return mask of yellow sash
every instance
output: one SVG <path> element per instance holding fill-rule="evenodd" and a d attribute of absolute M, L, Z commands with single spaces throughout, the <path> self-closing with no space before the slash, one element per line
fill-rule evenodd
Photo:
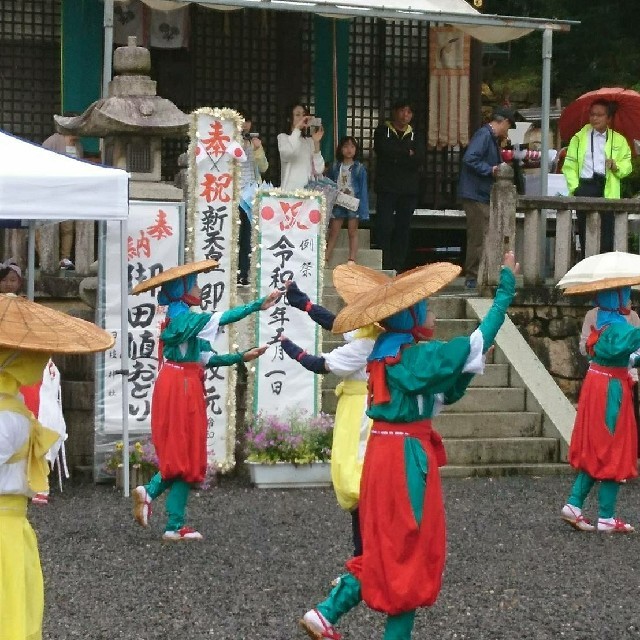
<path fill-rule="evenodd" d="M 0 394 L 0 411 L 8 411 L 22 415 L 30 421 L 30 429 L 28 441 L 6 462 L 13 463 L 27 459 L 27 479 L 29 488 L 36 493 L 48 491 L 48 480 L 49 466 L 44 457 L 47 452 L 60 436 L 57 432 L 42 426 L 33 415 L 19 399 L 13 396 Z"/>
<path fill-rule="evenodd" d="M 342 395 L 367 395 L 367 380 L 342 380 L 337 386 L 334 393 L 339 397 Z"/>

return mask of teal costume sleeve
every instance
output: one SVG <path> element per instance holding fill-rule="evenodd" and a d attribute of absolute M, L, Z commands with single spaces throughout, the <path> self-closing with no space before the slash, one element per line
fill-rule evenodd
<path fill-rule="evenodd" d="M 512 270 L 506 267 L 501 267 L 499 283 L 492 306 L 481 322 L 479 328 L 483 337 L 483 353 L 485 353 L 493 343 L 498 332 L 504 321 L 507 309 L 515 294 L 515 286 L 516 282 L 515 275 Z"/>
<path fill-rule="evenodd" d="M 211 319 L 212 313 L 183 313 L 173 319 L 163 331 L 161 335 L 162 340 L 166 346 L 177 346 L 197 337 Z"/>
<path fill-rule="evenodd" d="M 262 305 L 266 299 L 266 296 L 246 305 L 237 306 L 222 313 L 220 320 L 220 326 L 231 324 L 238 321 L 255 312 L 260 310 Z"/>
<path fill-rule="evenodd" d="M 607 366 L 628 366 L 629 356 L 640 347 L 640 329 L 632 326 L 626 323 L 617 323 L 606 326 L 597 341 L 594 347 L 594 360 L 597 364 L 601 364 Z"/>
<path fill-rule="evenodd" d="M 238 363 L 242 361 L 245 352 L 236 352 L 238 353 L 222 354 L 215 354 L 211 356 L 207 363 L 207 367 L 213 368 L 223 366 L 230 366 Z"/>

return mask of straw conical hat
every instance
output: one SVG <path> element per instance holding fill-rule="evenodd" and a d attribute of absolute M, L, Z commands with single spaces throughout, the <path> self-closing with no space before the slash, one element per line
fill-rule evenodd
<path fill-rule="evenodd" d="M 408 308 L 420 301 L 432 295 L 452 281 L 461 271 L 460 267 L 451 263 L 442 262 L 419 267 L 394 278 L 388 278 L 386 282 L 373 286 L 359 295 L 355 299 L 339 312 L 333 324 L 333 332 L 342 333 L 356 329 L 372 323 L 379 322 L 400 311 Z M 345 269 L 364 268 L 357 265 L 345 265 Z"/>
<path fill-rule="evenodd" d="M 134 287 L 130 293 L 136 295 L 149 290 L 160 286 L 165 283 L 185 276 L 194 273 L 198 273 L 210 270 L 218 266 L 218 262 L 214 260 L 204 260 L 177 266 L 166 270 L 159 274 L 141 282 Z"/>
<path fill-rule="evenodd" d="M 558 287 L 564 289 L 564 295 L 570 295 L 588 294 L 598 291 L 640 284 L 640 256 L 624 252 L 608 252 L 587 257 L 572 267 L 558 283 Z"/>
<path fill-rule="evenodd" d="M 36 351 L 50 353 L 87 353 L 105 351 L 114 345 L 114 337 L 109 333 L 89 322 L 68 315 L 12 294 L 0 295 L 0 346 L 29 351 Z"/>
<path fill-rule="evenodd" d="M 355 264 L 341 264 L 334 268 L 332 276 L 334 285 L 338 293 L 343 299 L 348 304 L 352 302 L 360 295 L 370 290 L 386 284 L 392 281 L 392 278 L 379 271 L 363 266 Z"/>

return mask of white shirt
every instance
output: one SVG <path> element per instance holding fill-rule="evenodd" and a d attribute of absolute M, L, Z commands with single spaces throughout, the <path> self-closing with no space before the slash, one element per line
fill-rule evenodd
<path fill-rule="evenodd" d="M 27 477 L 27 459 L 10 464 L 6 462 L 28 441 L 31 422 L 23 415 L 8 411 L 0 411 L 0 495 L 13 494 L 24 495 L 29 497 L 33 495 L 28 486 Z"/>
<path fill-rule="evenodd" d="M 324 171 L 324 160 L 322 154 L 314 151 L 314 141 L 310 138 L 302 138 L 300 129 L 296 128 L 290 135 L 282 133 L 277 136 L 281 165 L 281 188 L 286 191 L 292 191 L 304 188 L 313 175 L 322 175 Z"/>
<path fill-rule="evenodd" d="M 356 380 L 365 381 L 369 378 L 366 371 L 367 359 L 373 349 L 376 340 L 368 338 L 356 338 L 346 344 L 336 348 L 330 352 L 322 355 L 330 371 L 340 377 L 346 380 Z"/>
<path fill-rule="evenodd" d="M 607 129 L 602 133 L 598 132 L 593 128 L 587 138 L 587 149 L 584 158 L 583 164 L 580 173 L 580 178 L 592 178 L 594 172 L 605 176 L 605 162 L 606 158 L 605 153 L 605 149 L 607 138 Z M 593 153 L 592 155 L 591 140 L 593 140 Z"/>

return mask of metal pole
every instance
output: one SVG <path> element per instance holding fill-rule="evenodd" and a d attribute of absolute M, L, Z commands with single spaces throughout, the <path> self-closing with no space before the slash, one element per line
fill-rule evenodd
<path fill-rule="evenodd" d="M 102 98 L 106 98 L 108 94 L 108 86 L 111 79 L 112 73 L 113 41 L 113 28 L 114 6 L 114 0 L 104 0 L 104 17 L 103 21 L 104 29 L 104 42 L 103 65 Z"/>
<path fill-rule="evenodd" d="M 549 145 L 548 136 L 550 121 L 551 79 L 552 41 L 552 29 L 544 29 L 542 36 L 542 84 L 541 107 L 541 124 L 542 134 L 541 138 L 540 195 L 547 196 L 549 165 L 548 159 L 549 153 Z M 539 242 L 540 251 L 539 256 L 539 273 L 543 281 L 546 276 L 546 211 L 542 209 Z"/>
<path fill-rule="evenodd" d="M 127 220 L 120 220 L 120 244 L 121 266 L 120 276 L 121 282 L 121 327 L 120 331 L 121 367 L 122 421 L 123 452 L 124 496 L 128 498 L 130 490 L 129 483 L 129 428 L 128 421 L 129 409 L 128 368 L 129 364 L 128 351 L 128 270 L 127 241 Z"/>
<path fill-rule="evenodd" d="M 35 277 L 35 238 L 36 240 L 35 220 L 30 220 L 28 230 L 28 270 L 27 293 L 28 300 L 34 301 Z"/>

